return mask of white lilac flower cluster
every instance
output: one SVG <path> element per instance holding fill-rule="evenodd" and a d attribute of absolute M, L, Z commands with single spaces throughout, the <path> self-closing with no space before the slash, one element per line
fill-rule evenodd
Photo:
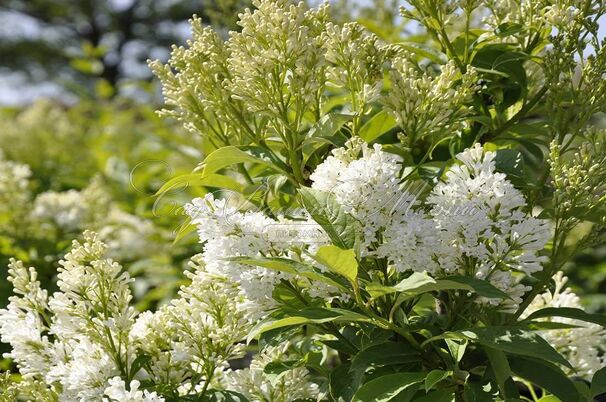
<path fill-rule="evenodd" d="M 580 376 L 590 381 L 594 373 L 606 365 L 605 347 L 606 343 L 606 329 L 600 325 L 589 323 L 574 319 L 558 317 L 550 317 L 549 321 L 557 323 L 572 325 L 577 327 L 569 328 L 545 330 L 540 332 L 542 337 L 564 355 L 574 368 L 568 373 L 572 376 Z M 565 287 L 568 280 L 561 271 L 552 277 L 555 285 L 554 289 L 538 295 L 532 302 L 524 313 L 524 317 L 541 309 L 551 307 L 577 308 L 582 309 L 579 297 L 569 288 Z"/>
<path fill-rule="evenodd" d="M 352 113 L 352 130 L 355 135 L 361 119 L 373 104 L 382 103 L 404 128 L 405 137 L 415 139 L 431 134 L 442 134 L 447 129 L 454 131 L 461 128 L 462 117 L 466 115 L 466 104 L 477 87 L 477 73 L 470 65 L 463 74 L 451 63 L 444 64 L 439 72 L 420 69 L 412 56 L 393 44 L 388 46 L 358 23 L 336 24 L 329 21 L 329 2 L 315 9 L 307 10 L 303 2 L 295 4 L 285 0 L 253 0 L 254 9 L 240 14 L 241 32 L 231 32 L 227 42 L 209 27 L 203 27 L 200 18 L 192 19 L 192 38 L 186 47 L 175 47 L 167 65 L 154 61 L 150 65 L 163 84 L 163 91 L 168 107 L 161 113 L 177 118 L 191 131 L 204 135 L 219 145 L 249 144 L 255 136 L 266 138 L 278 136 L 290 147 L 291 135 L 305 129 L 307 123 L 319 120 L 324 112 L 327 91 L 343 95 L 343 110 Z M 390 69 L 392 86 L 383 88 L 384 75 Z"/>
<path fill-rule="evenodd" d="M 234 257 L 287 257 L 303 261 L 307 258 L 303 251 L 313 253 L 316 248 L 327 243 L 327 238 L 319 225 L 309 218 L 296 221 L 280 217 L 276 219 L 268 217 L 263 213 L 252 211 L 240 212 L 225 199 L 215 199 L 212 194 L 208 194 L 203 198 L 196 198 L 184 208 L 191 218 L 191 223 L 197 226 L 200 242 L 204 244 L 204 252 L 199 256 L 209 273 L 225 277 L 238 284 L 243 295 L 250 304 L 250 313 L 266 311 L 274 306 L 276 302 L 272 296 L 274 288 L 283 279 L 294 279 L 290 274 L 266 268 L 247 265 L 228 260 Z M 315 295 L 329 290 L 308 283 L 307 290 Z"/>
<path fill-rule="evenodd" d="M 35 269 L 25 268 L 21 262 L 12 260 L 9 275 L 15 293 L 6 309 L 0 310 L 0 340 L 11 345 L 11 351 L 5 355 L 16 363 L 24 379 L 18 386 L 31 392 L 39 388 L 47 394 L 42 400 L 79 401 L 119 401 L 148 402 L 165 400 L 155 392 L 140 387 L 143 382 L 166 386 L 182 395 L 192 395 L 210 386 L 225 387 L 235 375 L 229 368 L 228 361 L 245 355 L 242 340 L 251 328 L 251 318 L 237 284 L 206 271 L 201 256 L 193 258 L 189 284 L 182 287 L 178 298 L 155 312 L 137 313 L 130 304 L 132 298 L 129 288 L 131 279 L 118 263 L 107 257 L 107 248 L 92 232 L 85 232 L 85 243 L 74 242 L 72 249 L 61 263 L 58 281 L 59 291 L 50 296 L 40 286 Z M 303 369 L 284 377 L 283 384 L 296 384 L 306 396 L 316 390 L 303 377 L 307 371 Z M 269 385 L 263 387 L 268 393 L 283 392 Z M 281 357 L 272 355 L 273 360 Z"/>
<path fill-rule="evenodd" d="M 410 55 L 404 54 L 393 59 L 390 74 L 392 88 L 383 101 L 387 110 L 391 112 L 402 127 L 404 137 L 410 142 L 425 136 L 440 134 L 446 131 L 451 132 L 457 132 L 463 128 L 461 117 L 466 115 L 466 104 L 478 87 L 478 75 L 474 67 L 469 67 L 465 74 L 461 74 L 453 61 L 441 66 L 440 74 L 435 77 L 428 73 L 420 71 Z M 462 82 L 455 88 L 454 83 L 458 80 Z"/>
<path fill-rule="evenodd" d="M 499 307 L 505 310 L 515 309 L 528 288 L 520 284 L 516 276 L 541 271 L 544 259 L 539 254 L 551 236 L 551 228 L 547 221 L 535 218 L 525 211 L 526 202 L 523 196 L 506 178 L 505 174 L 495 171 L 495 152 L 485 152 L 479 144 L 457 155 L 458 163 L 450 168 L 443 181 L 438 183 L 421 203 L 418 194 L 404 188 L 409 183 L 400 183 L 396 174 L 401 168 L 401 157 L 383 151 L 379 144 L 371 148 L 356 141 L 350 141 L 348 149 L 338 149 L 322 163 L 310 177 L 314 188 L 333 193 L 338 201 L 359 223 L 363 248 L 362 253 L 387 259 L 397 272 L 415 271 L 428 273 L 435 277 L 460 274 L 486 280 L 510 295 L 511 299 L 503 302 L 495 299 L 481 300 L 493 304 L 504 303 Z M 359 151 L 363 155 L 358 159 L 354 157 Z"/>
<path fill-rule="evenodd" d="M 502 24 L 519 24 L 529 27 L 539 27 L 547 25 L 560 30 L 571 29 L 572 26 L 581 22 L 585 11 L 590 9 L 596 12 L 603 4 L 593 1 L 589 3 L 581 0 L 558 0 L 546 2 L 527 0 L 489 0 L 484 2 L 491 14 L 483 20 L 489 26 L 495 28 Z"/>
<path fill-rule="evenodd" d="M 226 388 L 238 392 L 251 401 L 281 401 L 288 402 L 292 401 L 316 399 L 320 392 L 317 384 L 309 381 L 307 368 L 297 367 L 287 371 L 273 379 L 264 372 L 267 365 L 273 362 L 288 360 L 287 350 L 290 344 L 284 343 L 278 346 L 265 348 L 260 354 L 256 355 L 248 368 L 227 372 L 224 380 Z"/>

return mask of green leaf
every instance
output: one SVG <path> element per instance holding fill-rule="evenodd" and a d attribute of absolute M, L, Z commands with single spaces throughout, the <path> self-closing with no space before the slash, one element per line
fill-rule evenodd
<path fill-rule="evenodd" d="M 196 231 L 197 227 L 193 224 L 191 222 L 191 217 L 187 216 L 185 220 L 177 229 L 174 240 L 173 241 L 173 245 L 177 244 L 178 242 L 188 235 Z"/>
<path fill-rule="evenodd" d="M 299 360 L 288 360 L 284 361 L 273 361 L 269 363 L 265 366 L 263 371 L 264 377 L 268 379 L 273 386 L 276 386 L 281 378 L 295 368 L 303 365 L 303 362 Z"/>
<path fill-rule="evenodd" d="M 352 248 L 355 243 L 355 221 L 350 215 L 345 213 L 342 208 L 337 202 L 333 194 L 309 188 L 302 188 L 299 190 L 301 197 L 303 206 L 312 217 L 324 230 L 335 245 L 345 249 Z"/>
<path fill-rule="evenodd" d="M 428 373 L 424 383 L 425 387 L 425 390 L 428 391 L 434 387 L 437 384 L 448 377 L 453 373 L 449 371 L 437 370 L 432 370 L 432 371 Z"/>
<path fill-rule="evenodd" d="M 503 299 L 508 299 L 510 296 L 494 286 L 487 281 L 465 276 L 450 276 L 436 280 L 425 274 L 415 272 L 408 278 L 393 286 L 388 286 L 373 284 L 368 285 L 366 289 L 373 297 L 399 292 L 407 293 L 412 295 L 435 291 L 452 290 L 463 290 L 472 291 L 483 297 Z"/>
<path fill-rule="evenodd" d="M 470 331 L 463 331 L 468 335 L 475 336 L 477 341 L 482 344 L 512 354 L 534 357 L 563 365 L 567 367 L 572 368 L 569 362 L 557 352 L 554 348 L 535 332 L 526 331 L 519 329 L 512 329 L 493 327 L 481 328 Z"/>
<path fill-rule="evenodd" d="M 559 398 L 553 395 L 548 395 L 546 396 L 542 397 L 536 402 L 563 402 Z"/>
<path fill-rule="evenodd" d="M 382 110 L 376 114 L 363 125 L 360 129 L 358 135 L 364 140 L 369 143 L 396 127 L 397 127 L 397 123 L 395 119 L 391 114 L 384 110 Z"/>
<path fill-rule="evenodd" d="M 466 382 L 464 389 L 464 394 L 463 394 L 465 402 L 493 402 L 497 400 L 494 390 L 490 389 L 490 384 L 487 384 L 484 386 L 478 383 Z"/>
<path fill-rule="evenodd" d="M 475 328 L 452 332 L 447 332 L 441 335 L 436 336 L 425 341 L 424 344 L 440 339 L 465 339 L 511 354 L 537 358 L 561 364 L 567 367 L 572 368 L 569 362 L 560 355 L 557 351 L 535 332 L 527 331 L 520 328 L 502 327 L 486 327 L 482 328 Z"/>
<path fill-rule="evenodd" d="M 202 164 L 203 168 L 202 175 L 207 176 L 229 166 L 241 163 L 251 163 L 263 165 L 273 170 L 279 171 L 280 170 L 264 148 L 244 146 L 225 146 L 214 151 L 205 158 Z"/>
<path fill-rule="evenodd" d="M 364 374 L 357 371 L 353 372 L 350 372 L 350 365 L 347 363 L 339 365 L 330 372 L 329 379 L 329 391 L 332 398 L 336 401 L 343 402 L 352 400 L 354 394 L 361 384 Z"/>
<path fill-rule="evenodd" d="M 466 339 L 460 342 L 452 339 L 445 339 L 448 348 L 451 356 L 453 360 L 457 365 L 462 359 L 465 353 L 468 343 Z"/>
<path fill-rule="evenodd" d="M 507 22 L 500 24 L 495 30 L 495 34 L 499 37 L 505 37 L 509 36 L 514 35 L 523 31 L 524 30 L 524 26 L 520 24 L 516 23 Z"/>
<path fill-rule="evenodd" d="M 579 402 L 581 397 L 574 384 L 564 372 L 557 366 L 541 360 L 531 359 L 521 356 L 510 356 L 509 361 L 511 369 L 516 375 L 530 382 L 547 390 L 551 393 L 555 395 L 563 401 Z"/>
<path fill-rule="evenodd" d="M 413 272 L 408 278 L 406 278 L 394 286 L 386 286 L 378 284 L 370 284 L 366 286 L 366 289 L 372 297 L 376 297 L 392 293 L 401 292 L 416 294 L 419 289 L 424 289 L 429 285 L 434 285 L 437 283 L 435 279 L 424 273 Z"/>
<path fill-rule="evenodd" d="M 590 314 L 579 308 L 561 307 L 548 307 L 536 311 L 530 314 L 525 320 L 531 320 L 539 318 L 554 317 L 561 317 L 579 320 L 600 325 L 601 326 L 606 327 L 606 315 L 602 314 Z"/>
<path fill-rule="evenodd" d="M 130 376 L 133 377 L 146 365 L 151 361 L 151 356 L 150 356 L 146 354 L 139 354 L 132 363 L 130 369 Z"/>
<path fill-rule="evenodd" d="M 466 287 L 458 288 L 459 289 L 463 289 L 475 292 L 480 296 L 488 298 L 503 299 L 510 299 L 509 295 L 497 288 L 488 281 L 475 278 L 474 277 L 453 275 L 437 281 L 437 285 L 441 288 L 438 290 L 446 290 L 450 287 L 453 289 L 457 289 L 456 285 L 462 285 Z"/>
<path fill-rule="evenodd" d="M 347 310 L 335 308 L 308 308 L 298 311 L 294 311 L 291 316 L 275 320 L 263 321 L 256 325 L 250 332 L 247 338 L 247 343 L 262 333 L 272 330 L 289 326 L 293 326 L 307 324 L 320 324 L 328 322 L 371 322 L 370 318 L 360 314 Z"/>
<path fill-rule="evenodd" d="M 302 276 L 315 281 L 320 281 L 333 286 L 343 289 L 346 289 L 343 285 L 314 270 L 314 267 L 308 264 L 301 262 L 279 257 L 265 258 L 235 257 L 229 259 L 230 261 L 234 261 L 243 264 L 257 266 L 281 272 Z"/>
<path fill-rule="evenodd" d="M 420 43 L 412 42 L 403 42 L 397 43 L 395 45 L 407 51 L 416 55 L 420 58 L 425 58 L 439 65 L 444 64 L 445 60 L 445 56 L 434 48 Z"/>
<path fill-rule="evenodd" d="M 228 176 L 217 174 L 210 174 L 206 176 L 201 173 L 192 173 L 190 174 L 180 175 L 171 179 L 161 186 L 161 188 L 155 193 L 158 195 L 174 190 L 183 188 L 184 189 L 200 186 L 209 187 L 214 187 L 233 190 L 238 192 L 242 192 L 244 187 L 243 185 L 233 178 Z"/>
<path fill-rule="evenodd" d="M 593 376 L 591 384 L 591 394 L 594 398 L 598 396 L 606 393 L 606 367 L 597 371 Z"/>
<path fill-rule="evenodd" d="M 453 391 L 449 390 L 445 390 L 439 389 L 441 390 L 435 390 L 430 392 L 426 395 L 414 398 L 414 402 L 453 402 L 455 397 Z"/>
<path fill-rule="evenodd" d="M 352 119 L 353 115 L 349 114 L 335 113 L 330 113 L 325 115 L 312 126 L 309 130 L 307 134 L 308 137 L 330 137 L 340 129 L 344 124 Z"/>
<path fill-rule="evenodd" d="M 426 374 L 421 372 L 405 372 L 393 374 L 385 375 L 365 383 L 353 396 L 352 402 L 386 402 L 391 401 L 406 402 L 410 400 L 418 388 L 418 384 L 425 378 Z"/>
<path fill-rule="evenodd" d="M 520 397 L 513 381 L 511 371 L 507 357 L 502 351 L 494 349 L 490 347 L 484 347 L 485 351 L 490 363 L 490 365 L 497 381 L 498 386 L 505 399 L 516 397 Z"/>
<path fill-rule="evenodd" d="M 361 371 L 363 374 L 368 368 L 380 366 L 395 365 L 413 362 L 421 360 L 418 352 L 407 344 L 402 342 L 396 342 L 388 341 L 369 346 L 356 354 L 352 359 L 350 371 Z"/>
<path fill-rule="evenodd" d="M 511 149 L 497 149 L 495 157 L 495 169 L 500 172 L 505 173 L 509 177 L 522 178 L 524 175 L 524 161 L 522 155 L 519 151 Z"/>
<path fill-rule="evenodd" d="M 358 270 L 358 265 L 354 250 L 350 249 L 345 250 L 333 245 L 327 245 L 319 248 L 314 258 L 318 262 L 325 266 L 331 271 L 343 276 L 352 282 L 356 281 Z"/>

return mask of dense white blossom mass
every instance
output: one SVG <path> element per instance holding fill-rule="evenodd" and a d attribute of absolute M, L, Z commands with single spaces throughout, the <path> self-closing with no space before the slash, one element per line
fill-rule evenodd
<path fill-rule="evenodd" d="M 530 274 L 542 270 L 541 263 L 546 259 L 539 254 L 552 235 L 548 221 L 535 218 L 525 208 L 526 204 L 522 195 L 506 178 L 505 174 L 496 171 L 494 152 L 484 151 L 479 144 L 457 155 L 458 162 L 448 170 L 443 181 L 439 182 L 428 195 L 410 191 L 412 184 L 399 182 L 397 173 L 401 168 L 400 156 L 387 153 L 377 144 L 373 148 L 354 140 L 344 149 L 338 149 L 322 163 L 310 177 L 315 188 L 333 193 L 337 199 L 358 221 L 365 253 L 386 258 L 398 272 L 414 271 L 427 272 L 436 277 L 460 274 L 490 281 L 493 285 L 509 294 L 511 298 L 500 307 L 507 310 L 515 309 L 522 296 L 528 289 L 515 278 L 519 274 Z M 495 305 L 501 300 L 484 300 Z"/>

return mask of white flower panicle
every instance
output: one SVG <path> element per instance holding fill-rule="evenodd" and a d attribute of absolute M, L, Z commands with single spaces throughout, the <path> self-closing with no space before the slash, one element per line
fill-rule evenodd
<path fill-rule="evenodd" d="M 264 0 L 254 0 L 255 11 L 248 10 L 239 15 L 240 32 L 231 32 L 227 46 L 230 52 L 228 64 L 233 77 L 227 83 L 233 98 L 244 101 L 250 112 L 265 114 L 271 116 L 286 116 L 289 109 L 296 113 L 295 121 L 299 120 L 308 109 L 317 109 L 319 101 L 325 82 L 325 63 L 320 34 L 328 16 L 326 5 L 309 11 L 303 3 L 291 4 L 285 0 L 270 1 Z"/>
<path fill-rule="evenodd" d="M 192 219 L 191 223 L 197 225 L 200 242 L 204 244 L 204 251 L 200 257 L 209 273 L 224 277 L 238 284 L 242 293 L 250 303 L 252 317 L 275 306 L 276 302 L 272 295 L 275 287 L 284 279 L 294 279 L 292 275 L 266 268 L 242 264 L 232 260 L 235 257 L 284 257 L 293 256 L 292 252 L 304 247 L 312 249 L 326 242 L 326 237 L 319 225 L 307 218 L 297 221 L 281 218 L 276 220 L 268 217 L 260 212 L 241 212 L 228 205 L 226 200 L 216 199 L 210 193 L 203 198 L 196 198 L 184 208 Z"/>
<path fill-rule="evenodd" d="M 582 10 L 586 7 L 586 3 L 581 0 L 557 0 L 547 3 L 538 1 L 526 0 L 487 0 L 486 5 L 491 12 L 484 20 L 487 25 L 495 28 L 502 24 L 509 23 L 521 24 L 526 27 L 533 27 L 542 26 L 546 24 L 559 29 L 565 29 L 576 22 L 583 14 Z"/>
<path fill-rule="evenodd" d="M 465 104 L 477 88 L 478 75 L 473 67 L 468 67 L 466 73 L 461 75 L 453 60 L 442 66 L 439 74 L 434 76 L 428 72 L 419 71 L 419 67 L 412 62 L 410 55 L 404 54 L 394 58 L 391 62 L 392 66 L 390 73 L 392 88 L 383 100 L 384 106 L 396 119 L 402 128 L 405 140 L 412 144 L 418 139 L 427 136 L 439 136 L 459 131 L 463 128 L 462 118 L 468 113 Z M 454 85 L 459 79 L 461 84 Z"/>
<path fill-rule="evenodd" d="M 298 136 L 322 117 L 326 89 L 344 93 L 343 111 L 353 114 L 347 125 L 357 135 L 363 116 L 380 103 L 396 118 L 403 129 L 405 140 L 412 141 L 430 135 L 442 135 L 462 129 L 467 111 L 466 105 L 477 88 L 478 75 L 473 67 L 467 65 L 463 75 L 452 61 L 442 65 L 439 72 L 423 71 L 400 47 L 383 44 L 378 37 L 357 23 L 336 24 L 330 21 L 328 2 L 315 9 L 307 9 L 303 2 L 295 4 L 285 0 L 254 0 L 254 8 L 239 15 L 240 32 L 231 32 L 226 42 L 210 28 L 204 28 L 199 18 L 192 19 L 192 38 L 186 47 L 175 47 L 167 66 L 156 60 L 150 64 L 162 83 L 167 107 L 162 113 L 177 118 L 191 131 L 204 135 L 217 147 L 223 145 L 250 144 L 255 137 L 265 139 L 277 137 L 290 147 L 303 139 Z M 384 89 L 383 85 L 386 70 L 390 70 L 391 87 Z"/>
<path fill-rule="evenodd" d="M 548 221 L 538 219 L 525 212 L 526 203 L 521 193 L 507 180 L 505 175 L 496 171 L 494 152 L 485 152 L 479 144 L 456 156 L 459 162 L 447 172 L 445 180 L 434 187 L 423 204 L 415 193 L 403 189 L 398 179 L 400 157 L 383 152 L 378 144 L 371 151 L 366 144 L 358 145 L 354 139 L 345 149 L 338 150 L 316 169 L 310 177 L 314 188 L 333 193 L 344 209 L 360 222 L 363 252 L 387 259 L 398 272 L 412 271 L 427 272 L 437 277 L 459 274 L 486 280 L 510 295 L 512 300 L 504 302 L 496 299 L 482 301 L 493 304 L 505 303 L 499 307 L 505 310 L 514 309 L 528 289 L 517 282 L 516 273 L 529 275 L 540 270 L 545 257 L 538 255 L 552 235 Z M 352 157 L 362 149 L 360 160 Z"/>
<path fill-rule="evenodd" d="M 551 329 L 540 332 L 541 336 L 568 360 L 574 368 L 569 370 L 569 375 L 582 377 L 590 381 L 594 373 L 606 365 L 605 347 L 606 343 L 606 329 L 599 325 L 569 318 L 557 317 L 551 317 L 544 319 L 552 322 L 577 326 L 576 328 Z M 523 316 L 527 316 L 536 311 L 544 308 L 553 307 L 575 308 L 582 309 L 579 297 L 566 286 L 568 279 L 562 272 L 558 272 L 553 278 L 554 284 L 554 290 L 542 293 L 536 297 L 525 312 Z"/>
<path fill-rule="evenodd" d="M 554 197 L 557 215 L 567 220 L 570 225 L 577 225 L 583 216 L 579 216 L 575 211 L 580 211 L 590 217 L 591 220 L 597 223 L 606 223 L 606 183 L 601 179 L 606 173 L 606 131 L 595 129 L 588 130 L 585 135 L 588 141 L 582 144 L 571 154 L 562 154 L 561 148 L 555 141 L 551 144 L 549 160 L 555 193 Z"/>
<path fill-rule="evenodd" d="M 260 354 L 255 356 L 248 369 L 227 372 L 224 381 L 225 387 L 243 395 L 251 402 L 292 402 L 298 400 L 317 399 L 320 393 L 318 385 L 309 380 L 309 373 L 305 367 L 297 367 L 283 372 L 276 381 L 272 381 L 263 371 L 269 363 L 287 360 L 289 343 L 285 342 L 279 346 L 265 348 Z"/>
<path fill-rule="evenodd" d="M 344 211 L 350 214 L 360 223 L 363 234 L 363 245 L 367 248 L 377 240 L 377 232 L 386 226 L 396 208 L 406 200 L 406 194 L 401 191 L 398 179 L 398 173 L 401 168 L 401 158 L 396 155 L 383 152 L 381 146 L 377 144 L 372 148 L 358 138 L 349 141 L 345 149 L 336 149 L 310 176 L 313 188 L 334 194 L 337 202 L 343 206 Z M 358 160 L 358 153 L 362 154 Z"/>
<path fill-rule="evenodd" d="M 11 260 L 9 267 L 9 275 L 8 279 L 13 285 L 15 296 L 9 297 L 9 304 L 6 309 L 0 311 L 0 341 L 11 345 L 11 351 L 4 354 L 4 357 L 13 359 L 19 365 L 21 374 L 28 378 L 42 375 L 50 368 L 52 361 L 51 343 L 46 335 L 49 323 L 44 320 L 44 313 L 48 305 L 47 291 L 40 289 L 40 283 L 37 279 L 37 272 L 32 268 L 26 269 L 21 261 Z"/>
<path fill-rule="evenodd" d="M 146 390 L 143 391 L 139 390 L 140 382 L 136 380 L 131 381 L 128 391 L 126 388 L 126 383 L 119 377 L 115 377 L 109 380 L 109 386 L 105 389 L 104 394 L 108 397 L 103 399 L 104 402 L 160 402 L 164 402 L 165 399 L 157 395 L 156 392 L 150 392 Z"/>
<path fill-rule="evenodd" d="M 58 291 L 49 298 L 41 287 L 34 268 L 26 269 L 21 262 L 11 261 L 10 277 L 15 293 L 6 309 L 0 310 L 0 339 L 11 345 L 11 352 L 5 355 L 14 360 L 30 389 L 38 383 L 46 384 L 48 392 L 62 401 L 148 401 L 163 401 L 156 393 L 138 389 L 143 379 L 171 385 L 185 394 L 198 390 L 206 382 L 216 382 L 228 367 L 228 360 L 244 356 L 243 346 L 239 344 L 250 328 L 248 312 L 237 285 L 215 275 L 208 274 L 199 257 L 193 259 L 194 272 L 187 274 L 192 282 L 181 289 L 180 296 L 154 313 L 147 312 L 138 316 L 130 303 L 132 298 L 129 287 L 131 279 L 119 264 L 107 257 L 107 248 L 94 233 L 84 232 L 84 243 L 74 242 L 72 249 L 61 262 L 58 275 Z M 135 358 L 141 354 L 145 355 L 149 362 L 143 367 L 135 367 Z M 131 381 L 127 391 L 123 382 L 126 377 Z"/>
<path fill-rule="evenodd" d="M 379 40 L 375 35 L 370 33 L 358 23 L 347 23 L 342 26 L 328 22 L 321 37 L 326 51 L 325 57 L 332 64 L 327 69 L 328 82 L 336 86 L 346 88 L 350 94 L 352 111 L 359 114 L 365 114 L 368 105 L 380 99 L 384 72 L 384 64 L 388 54 L 388 48 L 379 42 Z"/>

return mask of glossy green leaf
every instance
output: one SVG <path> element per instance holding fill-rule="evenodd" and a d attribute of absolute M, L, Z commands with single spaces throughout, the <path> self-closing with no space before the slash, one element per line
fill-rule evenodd
<path fill-rule="evenodd" d="M 606 315 L 602 314 L 590 314 L 579 308 L 561 307 L 548 307 L 536 311 L 530 314 L 525 320 L 531 320 L 540 318 L 555 317 L 560 317 L 573 319 L 596 324 L 606 327 Z"/>
<path fill-rule="evenodd" d="M 509 297 L 506 293 L 495 287 L 487 281 L 465 276 L 449 276 L 443 279 L 436 280 L 425 274 L 415 272 L 408 278 L 393 286 L 388 286 L 373 284 L 368 285 L 366 290 L 374 297 L 392 293 L 400 292 L 407 293 L 412 295 L 435 291 L 454 290 L 463 290 L 475 292 L 480 296 L 489 298 L 508 299 Z"/>
<path fill-rule="evenodd" d="M 237 146 L 228 146 L 217 149 L 206 157 L 202 164 L 202 175 L 207 176 L 229 166 L 242 163 L 249 163 L 260 164 L 273 170 L 279 170 L 274 162 L 266 150 L 257 147 Z"/>
<path fill-rule="evenodd" d="M 435 279 L 424 273 L 413 272 L 409 277 L 404 279 L 394 286 L 386 286 L 378 284 L 369 284 L 366 289 L 372 297 L 376 297 L 391 293 L 402 292 L 410 293 L 414 294 L 418 293 L 419 289 L 427 289 L 428 285 L 436 285 L 437 283 Z"/>
<path fill-rule="evenodd" d="M 329 391 L 333 400 L 343 402 L 352 400 L 354 394 L 359 388 L 363 378 L 363 373 L 357 371 L 351 372 L 350 369 L 349 363 L 338 365 L 338 366 L 331 371 L 329 377 Z"/>
<path fill-rule="evenodd" d="M 451 402 L 455 401 L 455 396 L 452 390 L 435 390 L 430 392 L 426 395 L 418 396 L 414 399 L 414 402 Z"/>
<path fill-rule="evenodd" d="M 356 281 L 358 270 L 358 265 L 354 251 L 350 249 L 345 250 L 333 245 L 321 246 L 314 257 L 314 259 L 326 267 L 332 272 L 336 273 L 346 278 L 352 282 Z"/>
<path fill-rule="evenodd" d="M 606 367 L 597 371 L 593 376 L 590 389 L 591 391 L 592 397 L 596 398 L 594 397 L 601 395 L 606 394 Z"/>
<path fill-rule="evenodd" d="M 358 134 L 362 139 L 369 143 L 373 141 L 394 128 L 397 127 L 397 123 L 395 119 L 391 114 L 384 110 L 382 110 L 376 114 L 361 127 Z"/>
<path fill-rule="evenodd" d="M 418 352 L 406 343 L 388 341 L 383 343 L 375 344 L 363 349 L 352 358 L 350 370 L 365 372 L 368 368 L 380 366 L 395 365 L 408 363 L 416 361 L 420 361 L 420 356 Z"/>
<path fill-rule="evenodd" d="M 425 389 L 427 391 L 431 390 L 434 386 L 450 376 L 452 372 L 440 370 L 433 370 L 428 373 L 424 383 Z"/>
<path fill-rule="evenodd" d="M 519 151 L 511 149 L 500 149 L 496 151 L 495 160 L 495 167 L 497 171 L 504 173 L 509 177 L 523 178 L 524 174 L 524 161 L 522 155 Z"/>
<path fill-rule="evenodd" d="M 488 358 L 492 371 L 495 377 L 502 396 L 503 396 L 507 399 L 520 397 L 519 396 L 517 389 L 514 384 L 511 371 L 507 357 L 504 352 L 490 347 L 485 347 L 484 349 Z"/>
<path fill-rule="evenodd" d="M 459 331 L 447 332 L 429 339 L 424 344 L 441 339 L 465 339 L 511 354 L 532 357 L 545 360 L 572 368 L 569 362 L 541 337 L 537 333 L 513 327 L 486 327 L 482 328 L 475 328 Z"/>
<path fill-rule="evenodd" d="M 317 122 L 311 127 L 307 134 L 308 137 L 328 137 L 332 135 L 340 129 L 344 124 L 352 119 L 353 115 L 349 114 L 335 113 L 330 113 L 325 115 Z"/>
<path fill-rule="evenodd" d="M 421 372 L 405 372 L 393 374 L 385 375 L 372 380 L 364 384 L 353 396 L 352 402 L 385 402 L 392 401 L 405 402 L 410 401 L 412 397 L 418 388 L 418 384 L 424 380 L 426 374 Z"/>
<path fill-rule="evenodd" d="M 246 341 L 249 342 L 261 334 L 268 331 L 280 328 L 305 324 L 320 324 L 328 322 L 370 322 L 371 319 L 363 315 L 348 310 L 333 308 L 308 308 L 293 312 L 292 316 L 287 317 L 275 320 L 264 321 L 256 325 L 249 333 Z"/>
<path fill-rule="evenodd" d="M 511 356 L 509 359 L 509 364 L 513 373 L 522 378 L 534 384 L 547 390 L 551 393 L 555 395 L 563 401 L 580 402 L 581 398 L 574 384 L 564 372 L 560 368 L 553 364 L 540 360 L 527 358 L 522 356 Z"/>
<path fill-rule="evenodd" d="M 355 243 L 355 230 L 356 224 L 354 220 L 350 215 L 345 213 L 342 208 L 337 202 L 333 194 L 309 188 L 301 188 L 299 191 L 301 198 L 304 207 L 314 220 L 317 223 L 321 226 L 335 245 L 345 249 L 352 248 Z"/>
<path fill-rule="evenodd" d="M 244 187 L 243 185 L 233 178 L 228 176 L 213 173 L 206 176 L 201 173 L 192 173 L 190 174 L 182 175 L 175 177 L 168 181 L 157 191 L 156 195 L 179 189 L 186 189 L 192 187 L 215 187 L 225 189 L 233 190 L 237 192 L 242 192 Z"/>

